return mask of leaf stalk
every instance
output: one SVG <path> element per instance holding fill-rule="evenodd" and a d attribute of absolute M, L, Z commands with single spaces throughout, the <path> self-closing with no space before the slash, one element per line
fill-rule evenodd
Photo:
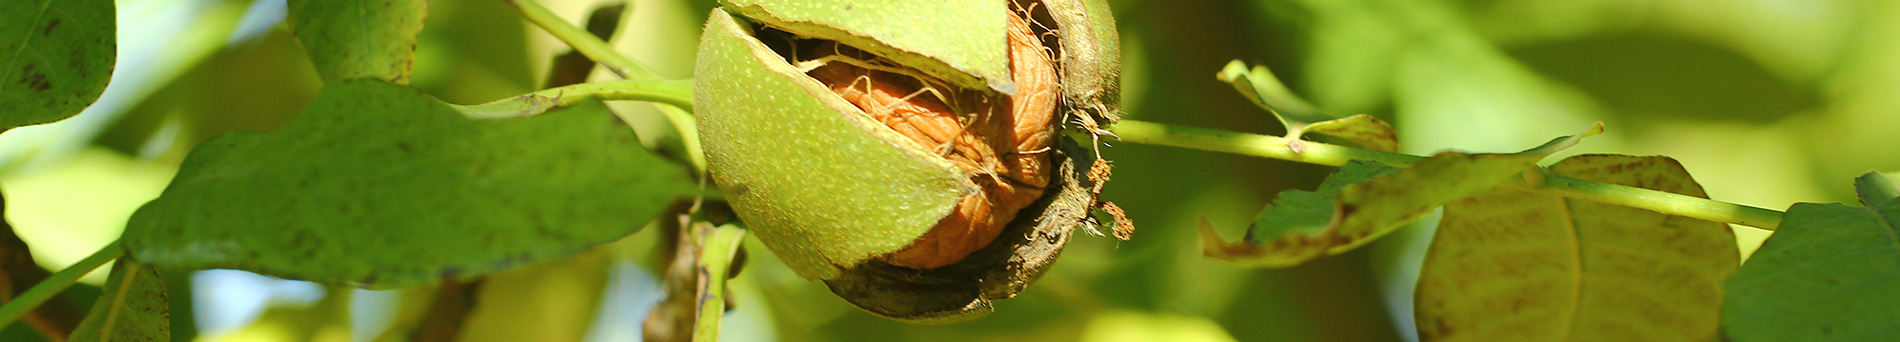
<path fill-rule="evenodd" d="M 103 265 L 120 257 L 125 253 L 118 241 L 114 241 L 93 254 L 68 267 L 50 275 L 47 278 L 0 307 L 0 327 L 8 326 L 56 295 L 77 282 L 80 278 Z"/>
<path fill-rule="evenodd" d="M 624 79 L 634 81 L 655 81 L 664 79 L 644 66 L 615 50 L 611 45 L 585 30 L 565 21 L 534 0 L 503 0 L 508 4 L 517 9 L 525 19 L 539 27 Z"/>

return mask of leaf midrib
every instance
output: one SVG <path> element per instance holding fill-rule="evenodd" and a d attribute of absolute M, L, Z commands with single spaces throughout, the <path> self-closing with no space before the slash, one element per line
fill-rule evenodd
<path fill-rule="evenodd" d="M 1563 205 L 1560 211 L 1568 233 L 1572 262 L 1572 277 L 1573 281 L 1569 308 L 1564 319 L 1564 325 L 1559 333 L 1555 335 L 1560 340 L 1568 338 L 1576 328 L 1581 306 L 1581 297 L 1583 293 L 1583 262 L 1582 258 L 1580 229 L 1575 215 L 1572 200 L 1551 195 Z"/>

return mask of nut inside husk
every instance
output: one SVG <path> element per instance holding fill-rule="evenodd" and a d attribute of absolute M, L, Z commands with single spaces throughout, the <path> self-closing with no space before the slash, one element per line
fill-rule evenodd
<path fill-rule="evenodd" d="M 1092 115 L 1077 121 L 1096 131 L 1095 122 L 1113 122 L 1113 109 L 1102 101 L 1114 102 L 1117 97 L 1088 94 L 1091 100 L 1056 102 L 1061 88 L 1037 88 L 1051 83 L 1055 75 L 1054 52 L 1060 50 L 1059 37 L 1051 33 L 1047 12 L 1037 3 L 1019 4 L 1011 14 L 1011 67 L 1019 92 L 1012 99 L 1011 121 L 1039 125 L 1029 130 L 1020 125 L 1014 130 L 989 128 L 989 134 L 1015 134 L 1020 165 L 1035 166 L 1005 174 L 1019 181 L 1026 171 L 1042 173 L 1032 178 L 1049 191 L 1036 193 L 1041 197 L 1017 214 L 998 212 L 996 217 L 1007 217 L 995 241 L 976 245 L 984 248 L 954 262 L 921 271 L 898 256 L 917 250 L 917 244 L 882 261 L 868 263 L 826 282 L 834 292 L 863 309 L 889 317 L 931 323 L 953 322 L 980 317 L 990 311 L 991 300 L 1011 298 L 1037 279 L 1055 260 L 1077 224 L 1093 220 L 1090 214 L 1105 203 L 1098 200 L 1100 181 L 1106 181 L 1107 165 L 1068 138 L 1062 138 L 1061 145 L 1051 149 L 1047 139 L 1055 130 L 1052 112 L 1057 104 L 1087 106 L 1087 110 L 1069 108 L 1065 115 Z M 920 246 L 950 227 L 941 224 L 919 239 Z M 1033 27 L 1025 19 L 1041 15 L 1044 22 Z M 958 218 L 955 213 L 944 221 L 949 223 Z M 1119 225 L 1128 223 L 1117 213 Z"/>
<path fill-rule="evenodd" d="M 961 199 L 955 209 L 907 247 L 882 258 L 893 265 L 924 269 L 947 266 L 990 243 L 1002 229 L 1021 209 L 1042 196 L 1049 177 L 1046 159 L 1054 129 L 1055 106 L 1058 93 L 1054 66 L 1047 51 L 1022 18 L 1011 15 L 1009 29 L 1012 78 L 1018 89 L 1015 95 L 1003 95 L 985 90 L 959 89 L 923 73 L 833 41 L 794 38 L 789 49 L 796 52 L 791 62 L 862 110 L 874 120 L 908 138 L 919 148 L 933 151 L 967 172 L 977 191 Z"/>
<path fill-rule="evenodd" d="M 1033 2 L 1013 4 L 1009 29 L 1011 66 L 1013 97 L 992 89 L 963 87 L 836 40 L 798 35 L 760 21 L 750 21 L 744 30 L 757 46 L 767 46 L 785 63 L 855 108 L 839 114 L 864 116 L 888 130 L 868 134 L 946 159 L 974 189 L 910 244 L 889 254 L 850 264 L 834 262 L 841 270 L 835 275 L 819 275 L 835 293 L 867 311 L 898 319 L 938 322 L 978 317 L 989 311 L 991 300 L 1014 297 L 1054 261 L 1075 226 L 1094 221 L 1090 213 L 1103 204 L 1097 199 L 1107 167 L 1086 148 L 1054 134 L 1064 121 L 1081 123 L 1092 132 L 1101 131 L 1095 124 L 1111 111 L 1099 89 L 1087 101 L 1077 100 L 1065 79 L 1075 74 L 1067 64 L 1082 61 L 1117 63 L 1117 56 L 1053 60 L 1063 47 L 1059 24 L 1078 21 L 1050 20 L 1052 7 Z M 717 152 L 714 140 L 705 138 L 714 178 L 748 224 L 755 222 L 741 200 L 765 191 L 812 191 L 825 189 L 766 189 L 754 184 L 732 183 L 721 176 L 720 160 L 751 156 Z M 716 108 L 701 111 L 702 136 L 737 124 L 705 118 L 720 114 Z M 700 83 L 695 97 L 735 93 Z M 791 243 L 826 244 L 846 241 L 812 240 L 813 236 L 798 236 Z M 700 69 L 723 65 L 702 55 Z M 770 6 L 746 9 L 751 13 L 770 12 Z M 773 237 L 760 227 L 760 240 Z M 727 14 L 715 10 L 715 21 Z M 1081 82 L 1093 88 L 1103 82 Z M 767 241 L 783 257 L 788 254 Z M 696 103 L 731 102 L 721 99 Z M 1112 26 L 1106 39 L 1114 39 Z M 1068 7 L 1086 7 L 1077 2 Z"/>
<path fill-rule="evenodd" d="M 923 323 L 948 323 L 978 318 L 992 311 L 992 301 L 1011 298 L 1025 289 L 1055 262 L 1076 227 L 1088 219 L 1099 201 L 1092 190 L 1096 185 L 1086 178 L 1095 156 L 1071 139 L 1062 136 L 1057 146 L 1047 155 L 1058 177 L 1051 178 L 1047 195 L 1022 210 L 1023 214 L 1007 225 L 996 240 L 958 263 L 933 269 L 919 270 L 877 261 L 867 262 L 843 273 L 841 277 L 824 281 L 833 292 L 860 308 L 885 317 Z"/>

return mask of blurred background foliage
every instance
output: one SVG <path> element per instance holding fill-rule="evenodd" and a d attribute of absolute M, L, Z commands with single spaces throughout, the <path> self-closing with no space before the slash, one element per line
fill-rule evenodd
<path fill-rule="evenodd" d="M 1568 152 L 1667 155 L 1680 160 L 1716 199 L 1776 209 L 1798 202 L 1852 202 L 1850 178 L 1869 169 L 1900 170 L 1900 19 L 1900 2 L 1884 0 L 1767 0 L 1730 2 L 1690 0 L 1317 0 L 1171 1 L 1113 0 L 1125 47 L 1125 100 L 1131 119 L 1270 134 L 1283 133 L 1273 118 L 1212 77 L 1230 59 L 1268 65 L 1295 91 L 1333 114 L 1371 113 L 1396 124 L 1404 152 L 1420 154 L 1441 150 L 1512 151 L 1604 121 L 1610 130 Z M 997 340 L 1414 341 L 1410 300 L 1418 266 L 1434 227 L 1423 223 L 1355 252 L 1288 269 L 1248 270 L 1201 257 L 1192 223 L 1204 217 L 1233 235 L 1281 190 L 1313 188 L 1331 168 L 1280 161 L 1143 145 L 1115 144 L 1103 152 L 1117 164 L 1105 197 L 1125 208 L 1140 228 L 1132 242 L 1090 237 L 1073 240 L 1062 262 L 1030 290 L 981 321 L 941 326 L 907 325 L 859 312 L 816 283 L 797 278 L 755 241 L 747 241 L 752 261 L 734 284 L 739 304 L 723 328 L 727 340 Z M 98 103 L 74 119 L 0 134 L 0 184 L 9 202 L 5 215 L 45 267 L 58 270 L 113 240 L 134 208 L 158 195 L 191 145 L 221 133 L 273 129 L 310 102 L 322 84 L 282 20 L 284 4 L 273 0 L 119 0 L 119 61 L 110 87 Z M 541 263 L 493 276 L 472 294 L 477 303 L 462 326 L 462 341 L 623 341 L 639 339 L 639 323 L 657 298 L 661 239 L 651 229 L 575 258 Z M 434 288 L 375 291 L 333 289 L 230 271 L 167 272 L 177 341 L 402 341 L 401 329 L 417 325 Z M 552 56 L 567 49 L 496 1 L 432 1 L 414 65 L 413 85 L 452 104 L 485 102 L 538 89 Z M 614 45 L 667 77 L 690 77 L 697 35 L 711 0 L 631 0 Z M 639 102 L 613 105 L 649 145 L 672 141 L 659 107 Z M 547 1 L 549 6 L 576 24 L 606 0 Z M 0 331 L 0 341 L 33 341 L 39 337 L 19 324 Z M 1767 233 L 1738 228 L 1743 254 L 1751 253 Z M 84 305 L 99 291 L 84 284 L 67 292 Z"/>

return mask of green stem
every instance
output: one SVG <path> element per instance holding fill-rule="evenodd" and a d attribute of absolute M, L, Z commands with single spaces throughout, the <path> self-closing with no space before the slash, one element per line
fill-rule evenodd
<path fill-rule="evenodd" d="M 117 240 L 89 256 L 68 267 L 50 275 L 44 280 L 18 296 L 12 301 L 0 306 L 0 327 L 8 326 L 43 303 L 77 282 L 80 278 L 101 266 L 122 256 L 125 252 Z"/>
<path fill-rule="evenodd" d="M 691 80 L 667 80 L 616 50 L 609 44 L 593 34 L 562 20 L 544 7 L 533 0 L 503 0 L 521 12 L 526 19 L 624 79 L 628 84 L 619 89 L 601 94 L 600 100 L 629 100 L 658 102 L 672 105 L 687 112 L 692 111 L 692 93 Z M 693 165 L 700 170 L 704 170 L 705 164 L 703 157 L 697 152 L 699 143 L 691 116 L 662 110 L 677 131 Z M 529 113 L 520 109 L 531 109 L 537 106 L 503 105 L 509 99 L 482 105 L 462 107 L 465 114 L 474 117 L 508 117 L 512 113 Z M 556 88 L 534 93 L 548 97 L 548 92 L 561 89 Z M 526 115 L 538 114 L 554 107 L 545 107 Z M 559 98 L 563 95 L 556 91 L 554 98 Z M 588 84 L 579 84 L 569 87 L 582 87 Z M 496 105 L 490 108 L 475 108 L 489 105 Z"/>
<path fill-rule="evenodd" d="M 453 105 L 457 110 L 469 117 L 479 119 L 495 119 L 531 116 L 588 99 L 646 101 L 668 104 L 690 112 L 692 105 L 692 85 L 690 80 L 657 80 L 630 80 L 584 83 L 548 89 L 477 105 Z"/>
<path fill-rule="evenodd" d="M 534 0 L 503 0 L 523 14 L 524 18 L 572 47 L 577 51 L 603 65 L 610 71 L 626 80 L 654 81 L 664 79 L 637 62 L 617 52 L 611 45 L 583 29 L 565 21 Z"/>
<path fill-rule="evenodd" d="M 702 225 L 702 237 L 698 259 L 699 279 L 697 314 L 693 336 L 693 341 L 718 341 L 718 334 L 721 320 L 726 310 L 726 283 L 731 266 L 746 231 L 733 225 L 725 225 L 714 228 L 708 225 Z"/>
<path fill-rule="evenodd" d="M 1131 120 L 1122 120 L 1109 129 L 1122 141 L 1206 150 L 1324 165 L 1339 166 L 1351 160 L 1369 160 L 1402 167 L 1425 158 L 1419 156 L 1354 148 L 1273 136 L 1177 126 Z M 1634 207 L 1674 215 L 1772 230 L 1778 227 L 1782 212 L 1768 209 L 1646 189 L 1547 174 L 1543 183 L 1527 190 L 1555 195 Z M 1304 150 L 1296 153 L 1291 146 L 1301 146 Z"/>
<path fill-rule="evenodd" d="M 1262 157 L 1322 165 L 1339 166 L 1353 160 L 1369 160 L 1396 166 L 1409 165 L 1425 158 L 1418 156 L 1353 148 L 1307 141 L 1303 141 L 1274 136 L 1169 125 L 1131 120 L 1122 120 L 1110 128 L 1121 141 L 1196 149 Z M 1296 152 L 1290 146 L 1303 145 L 1304 151 Z"/>
<path fill-rule="evenodd" d="M 1554 175 L 1545 175 L 1543 183 L 1530 191 L 1638 208 L 1674 215 L 1724 223 L 1736 224 L 1770 230 L 1774 230 L 1779 224 L 1783 213 L 1779 211 L 1660 191 Z"/>

